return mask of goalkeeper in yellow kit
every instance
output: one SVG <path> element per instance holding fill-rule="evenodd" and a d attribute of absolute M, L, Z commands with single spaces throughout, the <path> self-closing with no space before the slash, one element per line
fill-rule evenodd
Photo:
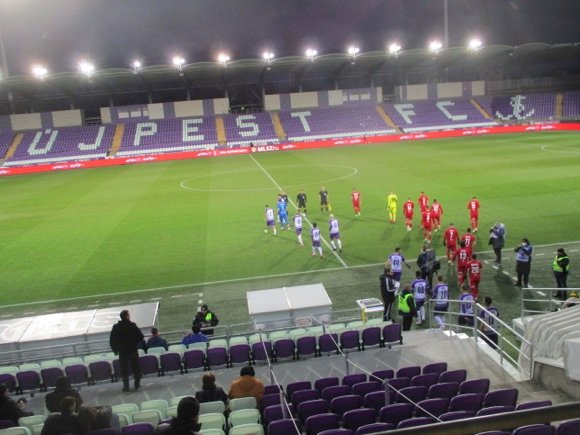
<path fill-rule="evenodd" d="M 390 192 L 387 197 L 387 205 L 389 216 L 389 222 L 391 223 L 395 223 L 396 221 L 397 206 L 398 198 L 396 194 L 392 192 Z"/>

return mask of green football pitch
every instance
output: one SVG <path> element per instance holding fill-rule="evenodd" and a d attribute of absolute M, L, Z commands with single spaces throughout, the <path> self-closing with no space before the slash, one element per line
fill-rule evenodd
<path fill-rule="evenodd" d="M 520 293 L 511 282 L 514 273 L 513 248 L 526 236 L 536 248 L 530 283 L 536 287 L 552 287 L 551 263 L 555 249 L 565 242 L 573 263 L 569 286 L 579 286 L 576 262 L 579 235 L 580 146 L 578 133 L 548 132 L 357 146 L 179 161 L 0 178 L 0 231 L 2 243 L 0 254 L 1 316 L 8 317 L 160 300 L 159 322 L 163 330 L 186 330 L 201 300 L 215 310 L 224 324 L 249 322 L 246 291 L 321 282 L 325 285 L 335 309 L 356 308 L 355 299 L 379 295 L 378 278 L 386 258 L 398 245 L 414 267 L 402 279 L 410 282 L 422 241 L 416 208 L 414 231 L 406 232 L 400 208 L 409 196 L 415 201 L 422 190 L 444 207 L 443 226 L 453 221 L 462 234 L 469 225 L 468 200 L 475 194 L 481 203 L 477 251 L 485 261 L 493 258 L 487 244 L 489 227 L 497 220 L 507 224 L 506 262 L 504 272 L 485 265 L 481 293 L 491 295 L 507 319 L 520 314 Z M 327 241 L 328 214 L 320 211 L 317 192 L 325 185 L 334 213 L 340 222 L 343 252 L 336 256 L 324 243 L 325 258 L 312 257 L 307 234 L 305 247 L 299 247 L 294 231 L 278 231 L 278 235 L 265 234 L 264 205 L 274 206 L 278 192 L 283 189 L 294 202 L 301 187 L 308 196 L 308 222 L 318 222 Z M 390 190 L 399 195 L 398 222 L 389 225 L 386 209 L 386 196 Z M 362 216 L 354 217 L 349 195 L 354 187 L 362 193 Z M 451 285 L 453 297 L 459 295 L 454 273 L 444 261 L 442 272 Z M 441 233 L 436 233 L 433 243 L 438 255 L 445 255 Z"/>

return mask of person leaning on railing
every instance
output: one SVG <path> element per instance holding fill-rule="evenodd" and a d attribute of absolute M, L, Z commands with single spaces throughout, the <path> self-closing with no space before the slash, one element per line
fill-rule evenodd
<path fill-rule="evenodd" d="M 552 266 L 553 271 L 557 286 L 558 289 L 563 289 L 567 288 L 567 276 L 569 272 L 569 258 L 563 248 L 559 248 L 554 259 Z M 562 300 L 566 300 L 566 290 L 560 290 L 556 293 L 556 297 Z"/>

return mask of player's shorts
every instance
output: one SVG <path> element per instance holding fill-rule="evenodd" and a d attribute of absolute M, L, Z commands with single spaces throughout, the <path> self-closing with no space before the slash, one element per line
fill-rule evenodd
<path fill-rule="evenodd" d="M 409 220 L 412 220 L 413 218 L 413 214 L 405 214 L 405 218 Z"/>
<path fill-rule="evenodd" d="M 431 231 L 432 229 L 432 223 L 426 224 L 423 223 L 422 225 L 424 230 Z"/>
<path fill-rule="evenodd" d="M 330 233 L 330 240 L 335 240 L 340 239 L 340 237 L 339 233 Z"/>
<path fill-rule="evenodd" d="M 393 280 L 400 282 L 402 274 L 402 271 L 392 271 L 393 276 Z"/>
<path fill-rule="evenodd" d="M 397 208 L 396 206 L 389 206 L 388 209 L 390 213 L 395 214 L 396 214 Z"/>
<path fill-rule="evenodd" d="M 447 246 L 447 250 L 456 251 L 457 247 L 457 245 L 455 244 L 451 244 L 447 243 L 446 248 Z"/>
<path fill-rule="evenodd" d="M 436 314 L 442 313 L 446 313 L 448 310 L 449 305 L 447 304 L 445 305 L 435 305 L 433 313 Z"/>
<path fill-rule="evenodd" d="M 301 208 L 306 208 L 306 203 L 304 202 L 298 202 L 298 207 Z"/>
<path fill-rule="evenodd" d="M 326 198 L 321 198 L 320 204 L 323 205 L 327 205 L 328 203 L 328 199 Z"/>
<path fill-rule="evenodd" d="M 353 202 L 352 204 L 353 208 L 360 208 L 360 202 Z"/>
<path fill-rule="evenodd" d="M 480 282 L 480 277 L 472 277 L 470 274 L 470 278 L 469 280 L 470 286 L 474 286 L 479 284 Z"/>
<path fill-rule="evenodd" d="M 316 248 L 317 248 L 321 247 L 321 243 L 320 240 L 316 241 L 313 240 L 312 242 L 312 246 Z"/>
<path fill-rule="evenodd" d="M 471 315 L 462 315 L 458 316 L 458 323 L 459 325 L 468 326 L 473 326 L 474 322 L 474 318 L 473 314 Z"/>
<path fill-rule="evenodd" d="M 288 224 L 288 218 L 287 214 L 279 214 L 279 216 L 281 224 Z"/>
<path fill-rule="evenodd" d="M 424 306 L 425 302 L 425 300 L 423 299 L 418 299 L 420 300 L 415 300 L 415 306 L 417 311 Z"/>
<path fill-rule="evenodd" d="M 266 220 L 266 224 L 269 228 L 271 226 L 275 226 L 275 221 L 273 220 L 268 220 L 267 222 Z"/>
<path fill-rule="evenodd" d="M 470 218 L 473 219 L 478 219 L 478 213 L 476 213 L 470 212 Z"/>
<path fill-rule="evenodd" d="M 296 235 L 300 236 L 302 233 L 302 228 L 297 228 L 295 229 Z"/>

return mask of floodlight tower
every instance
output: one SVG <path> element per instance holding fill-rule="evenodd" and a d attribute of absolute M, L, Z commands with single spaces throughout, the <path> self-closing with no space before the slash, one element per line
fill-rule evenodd
<path fill-rule="evenodd" d="M 79 62 L 78 66 L 79 72 L 80 72 L 84 75 L 90 78 L 94 73 L 95 71 L 95 65 L 89 61 L 85 60 L 83 60 Z"/>
<path fill-rule="evenodd" d="M 223 66 L 222 76 L 222 80 L 224 91 L 224 97 L 229 99 L 228 91 L 226 83 L 226 71 L 227 65 L 230 60 L 230 56 L 224 53 L 219 53 L 217 57 L 218 62 L 222 64 Z"/>
<path fill-rule="evenodd" d="M 133 72 L 134 74 L 138 74 L 139 71 L 142 67 L 142 62 L 139 60 L 134 60 L 132 63 Z"/>
<path fill-rule="evenodd" d="M 396 56 L 399 54 L 402 48 L 400 44 L 396 42 L 394 42 L 389 45 L 388 50 L 391 55 Z"/>
<path fill-rule="evenodd" d="M 39 80 L 43 80 L 47 77 L 48 72 L 47 68 L 42 65 L 38 64 L 36 64 L 32 66 L 31 71 L 33 76 Z"/>
<path fill-rule="evenodd" d="M 475 51 L 479 50 L 482 46 L 482 41 L 478 38 L 473 37 L 468 43 L 468 48 L 473 51 Z"/>
<path fill-rule="evenodd" d="M 318 53 L 317 50 L 310 48 L 308 48 L 305 53 L 306 57 L 310 59 L 311 62 L 313 62 Z"/>

